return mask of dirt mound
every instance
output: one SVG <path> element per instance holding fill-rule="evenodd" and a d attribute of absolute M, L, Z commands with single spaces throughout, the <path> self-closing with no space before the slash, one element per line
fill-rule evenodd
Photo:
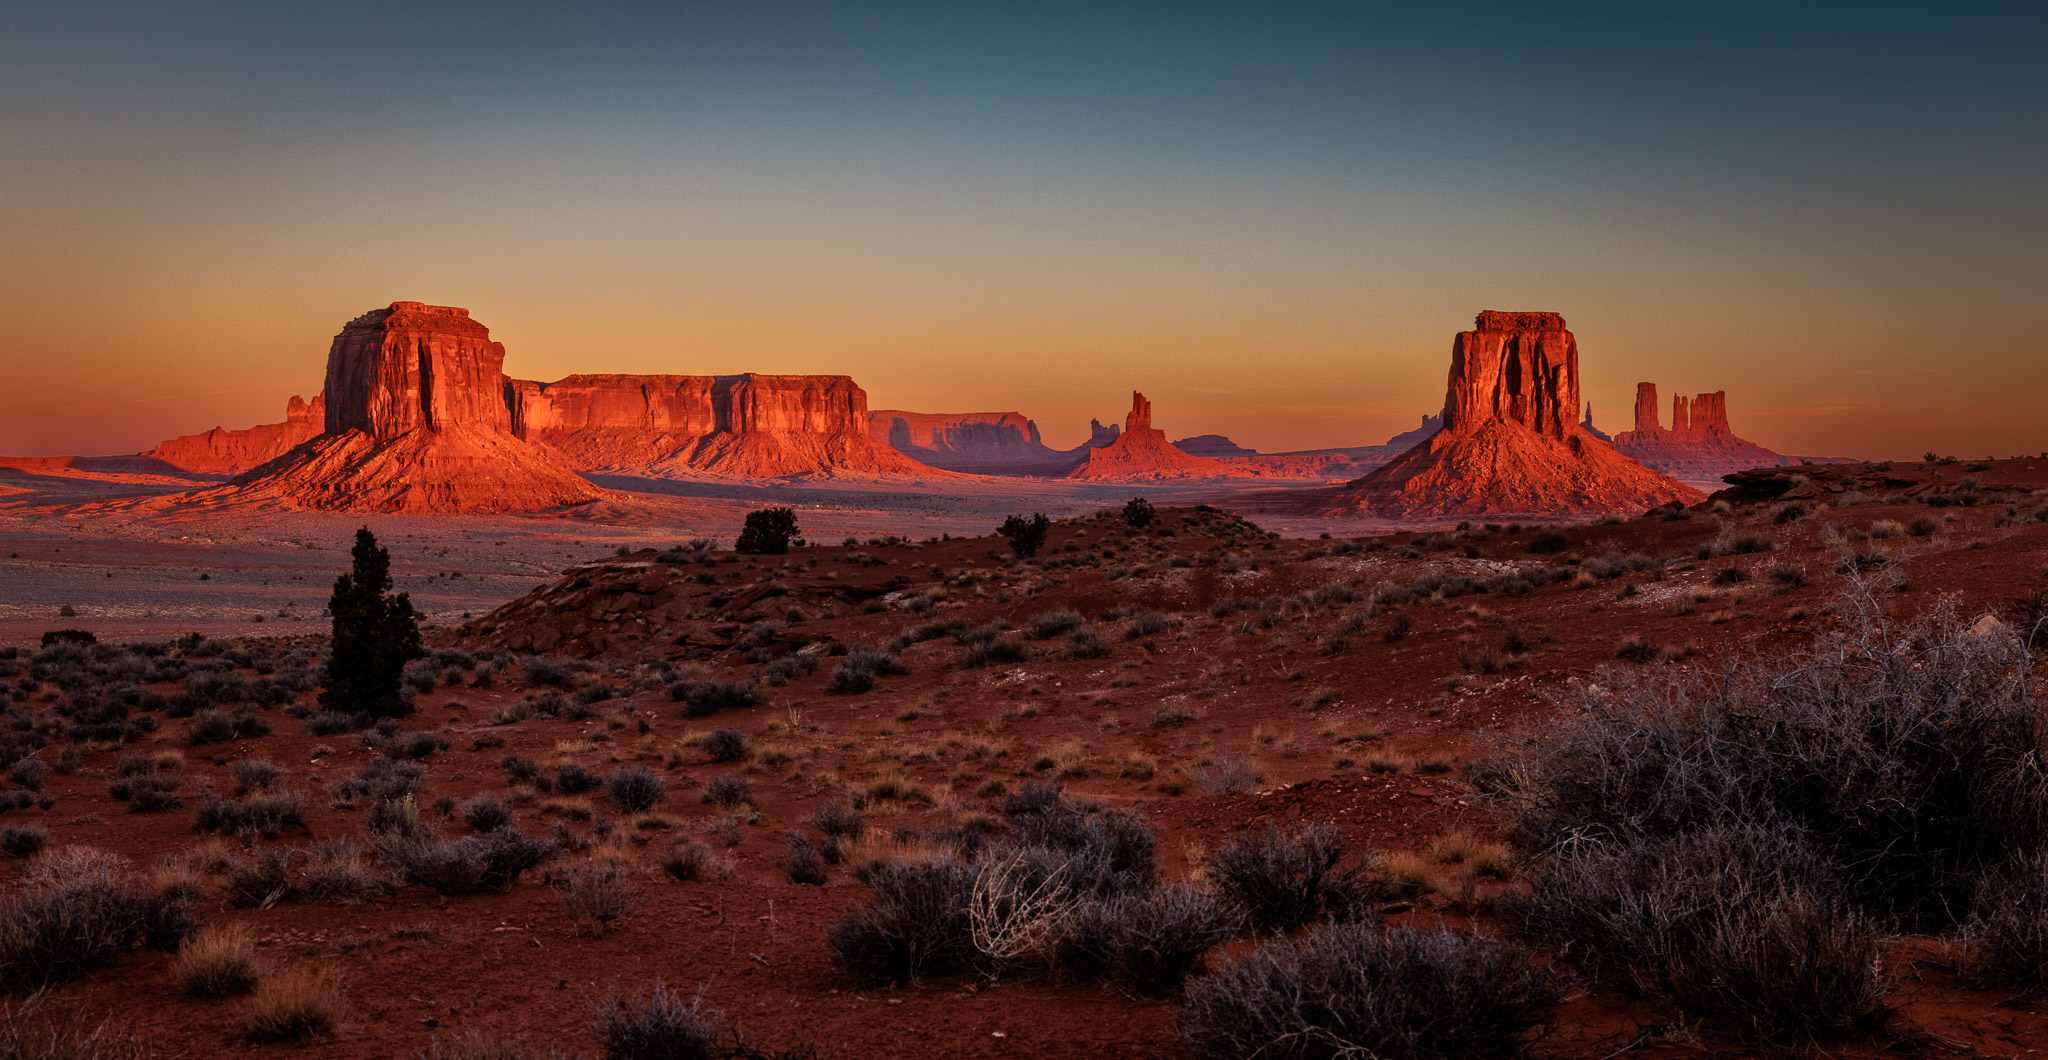
<path fill-rule="evenodd" d="M 1456 336 L 1441 429 L 1396 459 L 1336 492 L 1321 510 L 1397 517 L 1512 514 L 1555 516 L 1642 510 L 1671 501 L 1697 502 L 1703 493 L 1641 466 L 1587 432 L 1578 421 L 1580 398 L 1577 342 L 1559 314 L 1485 312 L 1478 315 L 1475 329 Z"/>

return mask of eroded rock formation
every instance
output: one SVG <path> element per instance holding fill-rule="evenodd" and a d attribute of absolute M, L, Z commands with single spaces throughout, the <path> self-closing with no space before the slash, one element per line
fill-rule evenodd
<path fill-rule="evenodd" d="M 1140 393 L 1134 391 L 1132 409 L 1127 415 L 1122 432 L 1110 444 L 1088 450 L 1085 461 L 1068 473 L 1067 478 L 1102 481 L 1154 481 L 1176 479 L 1237 477 L 1245 472 L 1221 461 L 1194 456 L 1170 445 L 1163 432 L 1151 426 L 1151 402 Z"/>
<path fill-rule="evenodd" d="M 575 375 L 550 383 L 514 380 L 504 388 L 515 435 L 557 449 L 574 468 L 660 476 L 699 474 L 751 477 L 831 476 L 841 474 L 931 474 L 927 469 L 870 436 L 866 393 L 847 376 L 773 376 L 750 374 L 726 376 L 644 375 Z"/>
<path fill-rule="evenodd" d="M 880 409 L 868 414 L 869 435 L 919 463 L 953 471 L 1006 475 L 1036 475 L 1053 473 L 1075 464 L 1081 451 L 1060 451 L 1044 445 L 1035 422 L 1015 412 L 936 414 Z"/>
<path fill-rule="evenodd" d="M 514 436 L 504 394 L 503 349 L 465 309 L 399 301 L 351 320 L 333 340 L 328 360 L 324 429 L 318 436 L 220 487 L 191 495 L 197 503 L 250 503 L 334 510 L 423 513 L 523 512 L 586 503 L 606 495 L 561 464 L 551 453 Z"/>
<path fill-rule="evenodd" d="M 170 439 L 139 455 L 157 460 L 181 470 L 204 474 L 235 475 L 267 462 L 322 433 L 325 421 L 324 395 L 316 395 L 310 403 L 295 395 L 288 400 L 284 421 L 235 430 L 218 427 L 202 433 Z"/>
<path fill-rule="evenodd" d="M 1655 470 L 1695 484 L 1717 485 L 1725 474 L 1753 468 L 1784 465 L 1799 462 L 1735 435 L 1729 424 L 1725 391 L 1686 396 L 1673 394 L 1671 428 L 1660 426 L 1658 392 L 1654 382 L 1638 383 L 1634 429 L 1614 436 L 1616 450 Z"/>
<path fill-rule="evenodd" d="M 1454 341 L 1441 429 L 1382 467 L 1345 486 L 1335 494 L 1335 510 L 1393 517 L 1511 514 L 1560 515 L 1640 510 L 1673 500 L 1699 501 L 1704 494 L 1635 463 L 1588 433 L 1576 418 L 1581 405 L 1576 341 L 1559 313 L 1479 313 L 1474 330 L 1460 333 Z"/>

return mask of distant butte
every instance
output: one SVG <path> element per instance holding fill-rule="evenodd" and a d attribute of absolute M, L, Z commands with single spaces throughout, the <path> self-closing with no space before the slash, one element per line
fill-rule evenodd
<path fill-rule="evenodd" d="M 1474 330 L 1456 335 L 1440 430 L 1384 466 L 1336 491 L 1334 503 L 1317 505 L 1338 512 L 1397 517 L 1511 514 L 1566 515 L 1643 509 L 1674 500 L 1697 502 L 1704 494 L 1632 461 L 1586 431 L 1577 418 L 1581 404 L 1576 340 L 1558 313 L 1485 311 L 1477 315 Z"/>
<path fill-rule="evenodd" d="M 312 509 L 394 513 L 512 513 L 584 504 L 606 496 L 541 448 L 515 437 L 504 398 L 503 349 L 465 309 L 396 301 L 350 321 L 332 341 L 327 365 L 323 430 L 319 435 L 224 485 L 186 496 L 195 504 L 265 504 Z"/>
<path fill-rule="evenodd" d="M 1634 430 L 1619 433 L 1613 440 L 1616 450 L 1659 472 L 1693 482 L 1718 482 L 1724 475 L 1753 468 L 1779 466 L 1800 462 L 1735 435 L 1730 426 L 1725 390 L 1691 396 L 1673 395 L 1673 423 L 1669 429 L 1660 426 L 1658 392 L 1655 383 L 1640 382 L 1637 389 Z"/>
<path fill-rule="evenodd" d="M 1239 469 L 1216 460 L 1191 455 L 1171 445 L 1163 432 L 1151 426 L 1152 403 L 1141 393 L 1133 392 L 1133 404 L 1120 433 L 1109 444 L 1088 451 L 1085 461 L 1068 473 L 1067 478 L 1100 481 L 1159 481 L 1163 480 L 1236 477 L 1245 473 Z"/>

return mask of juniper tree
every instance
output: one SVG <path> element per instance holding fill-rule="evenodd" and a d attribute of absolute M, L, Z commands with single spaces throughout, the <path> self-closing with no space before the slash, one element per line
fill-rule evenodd
<path fill-rule="evenodd" d="M 404 664 L 423 655 L 416 613 L 406 593 L 391 594 L 390 556 L 367 527 L 359 529 L 352 555 L 352 571 L 337 578 L 329 606 L 333 622 L 332 648 L 319 703 L 327 710 L 376 718 L 404 716 L 412 709 L 400 690 Z"/>
<path fill-rule="evenodd" d="M 1028 519 L 1020 515 L 1010 515 L 998 528 L 997 533 L 1007 539 L 1015 555 L 1021 558 L 1031 558 L 1044 545 L 1050 528 L 1050 520 L 1041 512 Z"/>
<path fill-rule="evenodd" d="M 788 552 L 793 539 L 798 532 L 796 515 L 790 507 L 779 507 L 750 512 L 746 517 L 743 529 L 735 544 L 735 552 L 750 553 L 783 554 Z"/>

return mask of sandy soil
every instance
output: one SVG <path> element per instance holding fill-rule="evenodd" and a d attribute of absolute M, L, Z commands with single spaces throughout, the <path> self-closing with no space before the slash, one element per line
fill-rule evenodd
<path fill-rule="evenodd" d="M 822 804 L 900 777 L 916 795 L 870 798 L 870 825 L 926 831 L 995 805 L 1024 781 L 1062 777 L 1071 791 L 1142 811 L 1157 830 L 1164 875 L 1177 879 L 1238 832 L 1265 819 L 1330 821 L 1355 845 L 1418 855 L 1451 830 L 1492 836 L 1498 820 L 1463 775 L 1494 734 L 1552 716 L 1551 690 L 1610 665 L 1631 636 L 1691 654 L 1677 667 L 1799 644 L 1827 623 L 1836 558 L 1827 534 L 1931 515 L 1932 533 L 1863 542 L 1896 556 L 1908 579 L 1896 603 L 1910 612 L 1951 593 L 1971 611 L 2006 612 L 2048 567 L 2048 525 L 2035 521 L 2048 475 L 2021 460 L 1982 468 L 1829 469 L 1804 485 L 1814 513 L 1779 525 L 1767 504 L 1572 528 L 1565 553 L 1532 553 L 1535 528 L 1382 537 L 1375 543 L 1219 536 L 1227 520 L 1170 512 L 1171 537 L 1102 521 L 1061 523 L 1036 563 L 1006 563 L 998 540 L 921 540 L 989 524 L 1002 499 L 933 498 L 940 519 L 908 542 L 821 545 L 776 558 L 713 556 L 651 622 L 605 605 L 660 565 L 651 550 L 701 532 L 723 537 L 759 496 L 670 495 L 699 512 L 691 525 L 598 526 L 555 520 L 369 523 L 392 545 L 400 582 L 439 618 L 430 643 L 486 655 L 521 634 L 555 630 L 581 687 L 613 686 L 589 715 L 492 724 L 497 712 L 545 691 L 508 666 L 488 689 L 463 678 L 424 693 L 406 730 L 443 732 L 453 746 L 428 758 L 427 804 L 492 792 L 517 796 L 522 827 L 544 834 L 555 822 L 586 838 L 602 815 L 630 834 L 640 905 L 599 939 L 579 933 L 539 873 L 504 894 L 443 898 L 415 885 L 363 906 L 201 904 L 209 920 L 249 925 L 267 960 L 335 968 L 351 1005 L 340 1033 L 302 1047 L 242 1044 L 238 1002 L 190 1000 L 176 989 L 165 954 L 132 952 L 52 994 L 62 1011 L 114 1015 L 161 1055 L 410 1056 L 439 1032 L 503 1026 L 590 1056 L 589 1007 L 609 990 L 640 994 L 656 977 L 714 1003 L 751 1034 L 778 1045 L 817 1041 L 844 1057 L 1176 1057 L 1175 1004 L 1040 975 L 864 990 L 827 957 L 825 927 L 868 892 L 838 868 L 821 888 L 791 884 L 779 869 L 784 837 Z M 0 643 L 27 644 L 41 627 L 84 625 L 113 638 L 214 628 L 272 656 L 321 644 L 320 608 L 357 520 L 296 515 L 207 533 L 9 511 L 0 516 L 0 622 Z M 232 762 L 266 758 L 309 796 L 306 825 L 258 846 L 296 846 L 363 830 L 363 807 L 336 808 L 330 790 L 375 756 L 350 735 L 314 737 L 290 713 L 269 709 L 270 736 L 188 748 L 182 722 L 169 719 L 138 745 L 81 746 L 77 770 L 49 778 L 55 805 L 0 815 L 146 864 L 194 846 L 192 804 L 200 791 L 229 791 Z M 904 648 L 907 669 L 863 696 L 826 692 L 831 663 L 764 692 L 762 706 L 689 720 L 653 674 L 744 678 L 803 646 L 876 643 L 932 618 L 1017 622 L 1071 607 L 1112 646 L 1105 659 L 1068 659 L 1057 641 L 1034 642 L 1024 663 L 966 670 L 950 637 Z M 2027 1002 L 1961 985 L 1944 943 L 1904 938 L 1891 947 L 1899 1010 L 1881 1036 L 1825 1043 L 1830 1055 L 2026 1055 L 2048 1037 L 2048 1024 Z M 1558 1057 L 1745 1055 L 1747 1046 L 1561 972 L 1573 997 L 1533 1052 Z M 1217 605 L 1231 598 L 1305 598 L 1331 584 L 1359 592 L 1434 575 L 1482 578 L 1571 564 L 1611 552 L 1668 558 L 1664 570 L 1415 602 L 1405 637 L 1346 603 L 1283 606 L 1270 624 Z M 655 818 L 632 820 L 595 797 L 518 796 L 497 763 L 513 752 L 549 764 L 650 764 L 670 789 Z M 136 816 L 107 794 L 119 758 L 136 750 L 184 752 L 184 808 Z M 1430 892 L 1388 918 L 1499 930 L 1488 900 L 1513 882 L 1465 884 L 1454 865 L 1433 864 Z M 730 879 L 675 884 L 655 869 L 656 851 L 676 836 L 703 839 L 734 866 Z M 704 786 L 731 769 L 750 777 L 759 813 L 724 847 Z M 746 765 L 714 765 L 693 741 L 715 726 L 744 730 L 757 748 Z M 1211 795 L 1190 778 L 1238 757 L 1264 778 L 1247 794 Z M 856 511 L 889 510 L 858 489 L 824 495 L 816 520 L 854 533 Z M 1695 551 L 1726 531 L 1768 532 L 1778 551 L 1700 560 Z M 1934 509 L 1902 495 L 1967 475 L 1981 485 L 1980 503 Z M 1131 637 L 1105 612 L 1135 607 L 1169 617 L 1168 629 Z M 755 655 L 738 634 L 794 608 L 802 614 Z M 235 626 L 236 613 L 301 614 Z M 1131 491 L 1072 499 L 1089 511 Z M 1805 573 L 1804 586 L 1772 579 L 1779 565 Z M 575 629 L 609 631 L 602 650 Z M 540 586 L 520 607 L 485 613 Z M 885 520 L 859 533 L 901 532 Z"/>

